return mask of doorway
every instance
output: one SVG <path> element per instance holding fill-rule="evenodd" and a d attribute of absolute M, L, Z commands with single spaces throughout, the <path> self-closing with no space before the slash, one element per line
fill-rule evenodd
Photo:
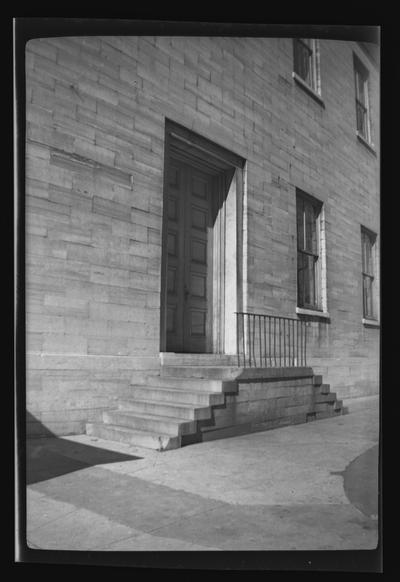
<path fill-rule="evenodd" d="M 238 310 L 238 283 L 241 278 L 238 274 L 240 263 L 238 248 L 241 242 L 238 232 L 238 217 L 241 224 L 241 188 L 237 185 L 242 179 L 243 160 L 177 124 L 166 122 L 166 139 L 164 189 L 162 282 L 161 289 L 161 351 L 184 353 L 227 353 L 233 348 L 236 325 L 234 312 Z"/>

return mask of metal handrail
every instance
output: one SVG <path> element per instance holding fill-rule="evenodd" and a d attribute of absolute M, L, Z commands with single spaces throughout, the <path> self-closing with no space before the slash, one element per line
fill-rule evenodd
<path fill-rule="evenodd" d="M 306 321 L 288 317 L 242 312 L 236 312 L 237 330 L 237 349 L 238 367 L 298 367 L 307 365 L 307 330 Z"/>

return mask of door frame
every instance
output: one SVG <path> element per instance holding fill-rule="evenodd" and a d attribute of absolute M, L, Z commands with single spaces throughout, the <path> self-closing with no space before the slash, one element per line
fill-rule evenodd
<path fill-rule="evenodd" d="M 168 190 L 167 177 L 170 160 L 175 159 L 195 167 L 206 168 L 215 173 L 216 181 L 220 181 L 219 195 L 225 197 L 219 201 L 220 208 L 213 232 L 213 295 L 212 304 L 213 320 L 211 346 L 211 353 L 236 353 L 236 324 L 234 312 L 242 310 L 243 302 L 243 209 L 245 160 L 232 152 L 166 118 L 165 123 L 163 198 L 161 282 L 160 313 L 160 352 L 167 352 L 167 271 L 168 259 L 167 244 L 168 222 L 167 204 Z M 229 270 L 225 259 L 227 235 L 230 240 L 229 255 Z M 237 269 L 232 269 L 235 262 Z"/>

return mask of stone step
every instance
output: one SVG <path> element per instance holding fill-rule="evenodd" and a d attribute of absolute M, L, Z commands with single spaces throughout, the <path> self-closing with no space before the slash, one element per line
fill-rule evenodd
<path fill-rule="evenodd" d="M 234 424 L 216 427 L 217 426 L 207 426 L 201 427 L 202 439 L 204 441 L 209 441 L 224 438 L 229 438 L 235 436 L 274 429 L 296 424 L 301 424 L 307 422 L 307 413 L 295 413 L 288 416 L 270 419 L 266 419 L 262 422 L 258 423 L 250 423 L 252 422 L 238 424 Z"/>
<path fill-rule="evenodd" d="M 183 378 L 195 380 L 203 379 L 208 380 L 229 382 L 240 381 L 247 381 L 276 380 L 293 378 L 293 379 L 313 377 L 312 368 L 306 367 L 252 367 L 224 366 L 193 366 L 185 365 L 179 366 L 165 365 L 160 368 L 160 377 L 165 378 Z"/>
<path fill-rule="evenodd" d="M 175 449 L 181 447 L 181 438 L 178 436 L 174 436 L 148 431 L 139 431 L 123 427 L 110 424 L 96 423 L 86 423 L 86 432 L 88 435 L 103 439 L 117 442 L 121 442 L 128 445 L 141 447 L 161 451 Z"/>
<path fill-rule="evenodd" d="M 345 414 L 345 412 L 341 409 L 336 410 L 332 409 L 329 411 L 318 411 L 316 412 L 314 420 L 321 420 L 326 419 Z"/>
<path fill-rule="evenodd" d="M 186 389 L 170 387 L 141 385 L 132 385 L 129 390 L 130 394 L 129 398 L 148 400 L 159 402 L 166 402 L 188 404 L 196 406 L 201 405 L 207 406 L 212 405 L 219 405 L 224 403 L 224 394 L 220 392 L 209 393 L 204 390 Z"/>
<path fill-rule="evenodd" d="M 196 432 L 196 420 L 185 421 L 179 418 L 154 415 L 117 410 L 103 411 L 103 420 L 106 424 L 110 424 L 118 426 L 124 426 L 135 430 L 154 431 L 173 436 L 179 436 L 184 434 L 188 434 Z"/>
<path fill-rule="evenodd" d="M 330 392 L 330 384 L 325 384 L 321 383 L 319 386 L 320 395 L 321 394 L 329 394 Z"/>
<path fill-rule="evenodd" d="M 240 372 L 241 369 L 234 366 L 192 366 L 188 365 L 176 366 L 169 365 L 161 367 L 161 377 L 188 378 L 200 378 L 214 380 L 235 380 Z"/>
<path fill-rule="evenodd" d="M 333 392 L 330 392 L 326 393 L 321 393 L 316 395 L 315 400 L 316 403 L 325 403 L 323 402 L 331 403 L 336 401 L 337 395 L 337 394 Z"/>
<path fill-rule="evenodd" d="M 157 402 L 156 401 L 140 399 L 121 399 L 118 403 L 119 410 L 133 412 L 140 414 L 146 414 L 166 417 L 179 418 L 183 420 L 201 420 L 211 418 L 211 407 L 194 407 L 190 404 Z"/>
<path fill-rule="evenodd" d="M 338 412 L 342 411 L 343 407 L 343 404 L 341 400 L 337 401 L 339 400 L 334 399 L 332 402 L 332 400 L 315 404 L 313 407 L 313 411 L 318 412 Z"/>
<path fill-rule="evenodd" d="M 198 366 L 196 365 L 205 366 L 236 366 L 238 361 L 237 355 L 222 354 L 184 353 L 162 352 L 160 355 L 161 365 L 168 365 L 179 366 L 183 365 Z"/>
<path fill-rule="evenodd" d="M 343 408 L 343 401 L 341 400 L 336 400 L 333 407 L 335 411 L 338 410 L 342 410 Z"/>
<path fill-rule="evenodd" d="M 169 387 L 184 390 L 202 390 L 206 392 L 235 392 L 237 388 L 235 381 L 225 381 L 220 379 L 188 377 L 178 374 L 174 376 L 168 373 L 167 375 L 154 376 L 150 376 L 147 378 L 140 384 L 152 386 Z M 178 370 L 182 370 L 180 366 Z"/>
<path fill-rule="evenodd" d="M 314 375 L 313 380 L 314 385 L 316 386 L 320 386 L 322 384 L 323 380 L 323 379 L 322 375 Z"/>

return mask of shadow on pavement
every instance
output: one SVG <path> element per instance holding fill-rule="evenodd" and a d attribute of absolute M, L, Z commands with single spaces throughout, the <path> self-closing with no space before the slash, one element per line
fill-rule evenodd
<path fill-rule="evenodd" d="M 127 461 L 137 460 L 143 458 L 81 443 L 58 437 L 46 427 L 30 412 L 26 410 L 26 423 L 35 426 L 35 434 L 40 435 L 39 438 L 27 438 L 26 443 L 26 485 L 43 481 L 86 468 L 90 466 Z"/>
<path fill-rule="evenodd" d="M 95 465 L 100 465 L 119 462 L 137 460 L 142 457 L 129 455 L 55 437 L 53 438 L 41 438 L 28 440 L 26 448 L 27 455 L 26 480 L 27 485 L 50 479 Z"/>
<path fill-rule="evenodd" d="M 366 516 L 376 518 L 378 514 L 378 474 L 379 452 L 379 445 L 375 445 L 353 460 L 346 468 L 342 474 L 344 482 L 343 484 L 345 493 L 350 502 Z"/>

